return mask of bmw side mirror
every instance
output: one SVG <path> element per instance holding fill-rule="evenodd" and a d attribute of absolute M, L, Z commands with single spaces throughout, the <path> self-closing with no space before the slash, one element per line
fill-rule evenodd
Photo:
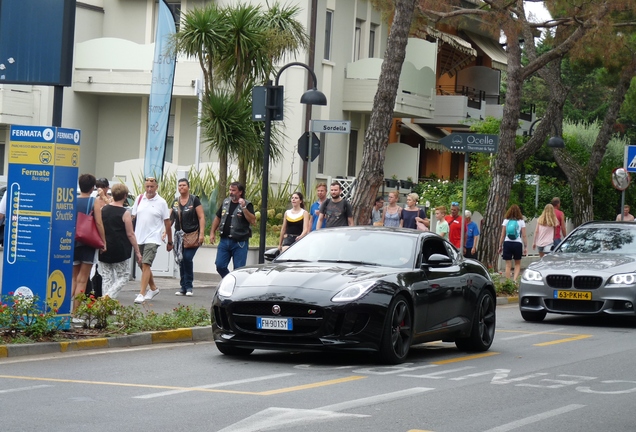
<path fill-rule="evenodd" d="M 264 258 L 265 260 L 270 262 L 274 260 L 280 254 L 280 250 L 277 248 L 272 248 L 274 249 L 270 249 L 264 252 Z"/>

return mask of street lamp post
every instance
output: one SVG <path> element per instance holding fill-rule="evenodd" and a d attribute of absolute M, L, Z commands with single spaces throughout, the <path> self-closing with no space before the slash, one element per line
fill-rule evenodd
<path fill-rule="evenodd" d="M 269 177 L 270 141 L 271 143 L 271 123 L 275 115 L 278 120 L 282 117 L 284 98 L 284 90 L 283 86 L 279 86 L 279 78 L 283 71 L 292 66 L 299 66 L 304 68 L 311 74 L 313 81 L 313 88 L 305 92 L 300 99 L 300 103 L 308 105 L 327 105 L 327 98 L 323 93 L 317 90 L 317 78 L 314 72 L 308 65 L 298 62 L 293 62 L 285 65 L 276 73 L 274 86 L 269 80 L 265 87 L 265 124 L 264 139 L 263 162 L 263 172 L 261 202 L 260 236 L 259 247 L 259 264 L 264 263 L 264 256 L 266 243 Z"/>

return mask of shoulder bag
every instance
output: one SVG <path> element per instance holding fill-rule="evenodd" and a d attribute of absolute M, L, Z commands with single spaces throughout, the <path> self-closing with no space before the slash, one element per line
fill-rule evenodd
<path fill-rule="evenodd" d="M 104 247 L 104 243 L 96 226 L 92 210 L 93 198 L 91 197 L 88 201 L 86 213 L 78 212 L 77 214 L 76 233 L 75 237 L 76 241 L 93 248 L 100 249 Z"/>
<path fill-rule="evenodd" d="M 182 236 L 183 246 L 184 249 L 194 248 L 198 248 L 200 246 L 199 241 L 199 230 L 197 227 L 197 230 L 189 233 L 184 232 Z M 179 202 L 179 222 L 182 233 L 183 231 L 183 226 L 181 217 L 182 215 L 181 206 Z M 191 194 L 186 205 L 187 205 L 192 201 Z"/>

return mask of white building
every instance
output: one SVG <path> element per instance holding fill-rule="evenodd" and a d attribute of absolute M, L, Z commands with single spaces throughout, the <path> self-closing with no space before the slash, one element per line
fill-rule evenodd
<path fill-rule="evenodd" d="M 150 87 L 157 8 L 156 0 L 77 0 L 73 85 L 64 90 L 62 126 L 82 130 L 80 172 L 93 172 L 98 177 L 122 177 L 128 182 L 142 173 L 146 138 L 148 99 Z M 328 106 L 314 106 L 311 114 L 298 100 L 307 87 L 307 70 L 291 67 L 280 76 L 280 84 L 285 86 L 285 133 L 288 138 L 283 162 L 271 168 L 271 183 L 291 178 L 294 183 L 302 182 L 303 164 L 296 151 L 298 137 L 307 130 L 310 119 L 351 121 L 352 134 L 322 134 L 321 155 L 310 165 L 311 181 L 339 176 L 355 176 L 360 169 L 364 134 L 369 119 L 387 40 L 388 26 L 367 0 L 292 0 L 303 9 L 298 18 L 314 36 L 314 56 L 308 53 L 285 60 L 304 62 L 316 72 L 319 90 L 327 96 Z M 442 135 L 437 127 L 465 128 L 465 117 L 482 118 L 499 110 L 499 69 L 505 68 L 505 55 L 498 44 L 485 40 L 484 36 L 466 32 L 459 36 L 429 29 L 421 32 L 420 39 L 410 39 L 395 107 L 395 118 L 402 118 L 406 128 L 393 128 L 384 171 L 388 177 L 395 173 L 402 179 L 424 177 L 431 172 L 451 172 L 452 158 L 457 166 L 464 155 L 444 156 L 437 142 Z M 185 168 L 198 162 L 216 162 L 216 154 L 208 155 L 205 141 L 196 155 L 197 129 L 197 99 L 195 83 L 202 76 L 197 62 L 179 58 L 176 70 L 166 155 L 166 161 Z M 0 174 L 6 173 L 6 147 L 9 124 L 51 125 L 53 88 L 34 86 L 0 85 Z M 205 5 L 206 0 L 169 0 L 170 7 L 177 13 Z M 454 86 L 452 91 L 443 90 L 441 83 Z"/>

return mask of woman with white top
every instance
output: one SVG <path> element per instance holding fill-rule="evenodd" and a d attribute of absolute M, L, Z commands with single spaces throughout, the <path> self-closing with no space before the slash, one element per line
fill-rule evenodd
<path fill-rule="evenodd" d="M 304 198 L 301 192 L 295 192 L 291 198 L 292 209 L 286 211 L 283 218 L 283 223 L 281 231 L 278 249 L 283 252 L 296 242 L 308 234 L 311 226 L 309 214 L 304 208 Z"/>
<path fill-rule="evenodd" d="M 555 227 L 559 226 L 559 222 L 557 218 L 552 204 L 547 204 L 539 218 L 538 218 L 533 241 L 533 249 L 538 248 L 540 258 L 550 251 L 554 241 Z"/>
<path fill-rule="evenodd" d="M 402 208 L 397 205 L 399 195 L 399 191 L 393 191 L 388 193 L 388 199 L 389 203 L 382 215 L 382 226 L 389 227 L 402 227 Z"/>
<path fill-rule="evenodd" d="M 502 257 L 505 262 L 505 277 L 510 279 L 510 275 L 513 258 L 515 263 L 514 276 L 514 281 L 516 281 L 520 272 L 522 256 L 527 254 L 527 245 L 525 224 L 519 205 L 513 204 L 506 213 L 502 226 L 499 251 L 502 252 Z"/>

